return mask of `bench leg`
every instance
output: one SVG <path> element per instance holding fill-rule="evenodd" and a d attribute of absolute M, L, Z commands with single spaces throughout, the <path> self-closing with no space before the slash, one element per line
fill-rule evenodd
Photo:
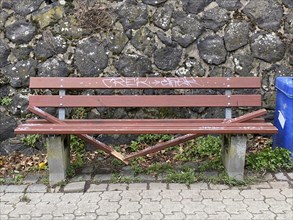
<path fill-rule="evenodd" d="M 234 178 L 237 180 L 243 180 L 244 172 L 245 158 L 247 141 L 247 137 L 243 135 L 232 136 L 230 135 L 223 135 L 223 139 L 222 156 L 223 163 L 227 173 L 229 176 Z"/>
<path fill-rule="evenodd" d="M 58 182 L 66 180 L 66 171 L 68 167 L 70 160 L 70 150 L 68 136 L 62 135 L 58 136 L 50 136 L 46 138 L 47 148 L 48 161 L 49 171 L 49 181 L 50 185 L 53 185 L 58 183 Z"/>

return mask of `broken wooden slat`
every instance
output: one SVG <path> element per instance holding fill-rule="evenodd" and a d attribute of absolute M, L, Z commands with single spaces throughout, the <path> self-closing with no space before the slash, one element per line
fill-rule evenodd
<path fill-rule="evenodd" d="M 178 145 L 179 144 L 196 138 L 205 134 L 188 134 L 181 136 L 171 140 L 151 146 L 137 152 L 135 152 L 127 156 L 125 156 L 125 160 L 128 160 L 137 157 L 142 156 L 162 150 L 172 146 Z M 223 121 L 223 123 L 231 123 L 236 122 L 234 123 L 248 122 L 251 120 L 258 119 L 256 118 L 264 115 L 268 112 L 264 109 L 260 109 L 260 110 L 255 111 L 236 118 L 228 120 Z"/>
<path fill-rule="evenodd" d="M 111 147 L 97 140 L 91 136 L 87 135 L 87 133 L 83 134 L 82 135 L 80 131 L 79 133 L 76 133 L 77 136 L 82 139 L 91 144 L 95 146 L 99 149 L 103 150 L 108 153 L 112 155 L 123 162 L 127 164 L 128 164 L 128 162 L 123 160 L 125 159 L 124 158 L 122 154 L 121 154 Z M 54 125 L 66 125 L 65 122 L 64 122 L 53 116 L 36 107 L 32 106 L 30 106 L 29 105 L 28 110 L 42 118 L 52 123 L 54 123 Z M 17 135 L 19 129 L 21 129 L 21 126 L 19 126 L 16 130 L 15 128 L 15 132 Z M 45 134 L 51 134 L 53 133 L 47 132 L 49 133 L 42 133 Z M 31 134 L 36 134 L 39 132 L 35 132 Z M 58 134 L 59 133 L 55 133 L 53 134 Z M 72 133 L 67 133 L 70 134 L 74 134 Z"/>

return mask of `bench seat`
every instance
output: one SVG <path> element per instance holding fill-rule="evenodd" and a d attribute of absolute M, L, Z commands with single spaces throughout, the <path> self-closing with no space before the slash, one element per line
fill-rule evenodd
<path fill-rule="evenodd" d="M 250 134 L 254 133 L 261 134 L 272 134 L 277 132 L 277 130 L 271 123 L 259 122 L 224 124 L 226 123 L 206 122 L 205 123 L 186 120 L 174 120 L 167 122 L 166 121 L 162 122 L 159 121 L 146 123 L 142 120 L 136 121 L 127 120 L 126 124 L 122 119 L 118 122 L 112 121 L 105 121 L 99 120 L 99 122 L 95 122 L 91 121 L 90 123 L 84 122 L 71 122 L 67 124 L 51 124 L 43 123 L 39 124 L 35 123 L 19 125 L 15 132 L 17 134 L 89 134 L 163 134 L 204 134 L 208 133 L 213 134 Z"/>

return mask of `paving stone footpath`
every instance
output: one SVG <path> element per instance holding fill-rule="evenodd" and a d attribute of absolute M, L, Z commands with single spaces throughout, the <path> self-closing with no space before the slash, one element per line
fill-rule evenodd
<path fill-rule="evenodd" d="M 231 187 L 226 185 L 202 183 L 195 183 L 188 186 L 184 184 L 152 182 L 146 183 L 102 183 L 98 184 L 90 183 L 86 181 L 74 182 L 69 183 L 64 186 L 59 186 L 52 188 L 47 187 L 46 185 L 34 183 L 19 185 L 0 185 L 0 220 L 10 219 L 55 220 L 64 220 L 68 219 L 77 220 L 86 219 L 84 220 L 97 219 L 105 220 L 120 219 L 128 220 L 133 219 L 145 220 L 160 219 L 173 220 L 216 219 L 238 219 L 242 220 L 251 219 L 262 219 L 266 220 L 275 219 L 293 220 L 293 193 L 291 173 L 286 180 L 275 179 L 257 184 L 243 187 Z"/>

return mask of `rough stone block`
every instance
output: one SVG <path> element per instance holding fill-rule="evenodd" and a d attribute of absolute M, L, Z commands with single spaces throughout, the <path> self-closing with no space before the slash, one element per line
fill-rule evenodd
<path fill-rule="evenodd" d="M 245 159 L 246 147 L 247 141 L 247 137 L 243 135 L 232 136 L 230 135 L 223 135 L 223 136 L 222 159 L 227 173 L 229 176 L 234 178 L 238 180 L 243 180 L 244 171 Z"/>
<path fill-rule="evenodd" d="M 73 182 L 68 184 L 64 187 L 64 191 L 65 193 L 80 192 L 84 192 L 85 188 L 85 181 L 81 182 Z"/>
<path fill-rule="evenodd" d="M 47 186 L 42 184 L 35 184 L 28 186 L 28 187 L 26 191 L 26 192 L 33 193 L 43 193 L 47 192 Z"/>
<path fill-rule="evenodd" d="M 5 190 L 6 193 L 20 193 L 24 192 L 27 187 L 27 185 L 9 185 Z"/>
<path fill-rule="evenodd" d="M 66 136 L 50 136 L 46 139 L 47 147 L 48 160 L 49 170 L 49 181 L 50 185 L 53 185 L 65 180 L 66 178 L 66 171 L 69 164 L 70 148 Z"/>

